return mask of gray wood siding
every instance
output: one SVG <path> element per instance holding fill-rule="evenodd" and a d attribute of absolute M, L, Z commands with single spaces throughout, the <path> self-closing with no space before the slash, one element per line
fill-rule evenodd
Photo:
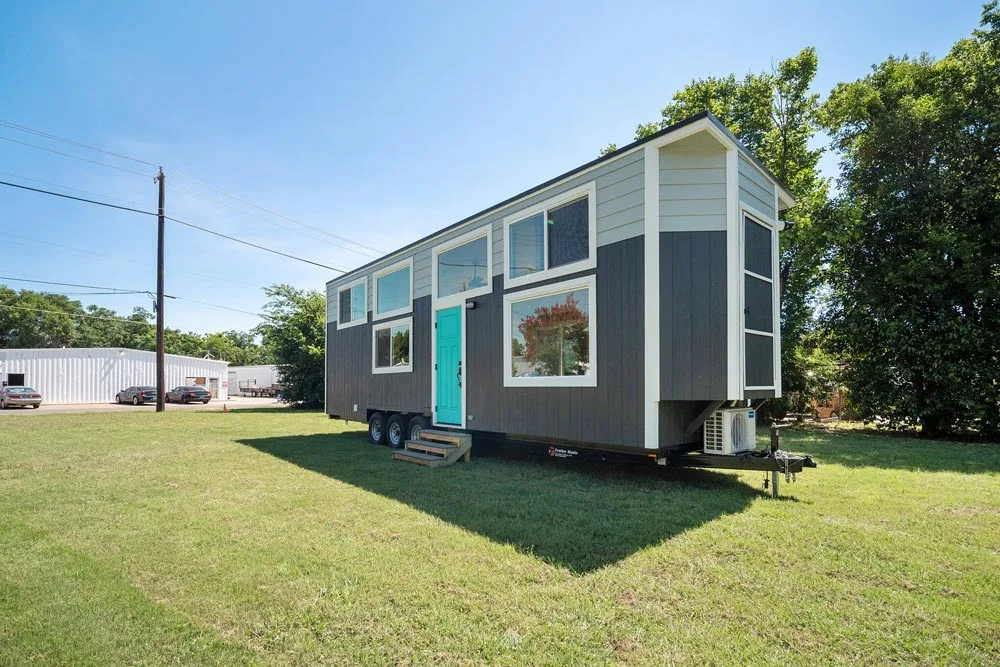
<path fill-rule="evenodd" d="M 659 149 L 659 197 L 660 201 L 659 222 L 660 231 L 682 232 L 719 230 L 725 232 L 727 215 L 726 170 L 726 150 L 713 139 L 697 135 Z"/>
<path fill-rule="evenodd" d="M 642 237 L 598 248 L 597 278 L 597 387 L 503 387 L 503 276 L 494 276 L 494 292 L 476 299 L 476 309 L 467 312 L 468 393 L 467 398 L 468 428 L 512 434 L 561 439 L 607 445 L 642 447 L 643 431 L 641 404 L 643 392 L 643 248 Z M 584 273 L 530 285 L 527 289 L 543 284 L 558 283 Z"/>
<path fill-rule="evenodd" d="M 774 200 L 774 184 L 741 153 L 738 160 L 739 186 L 739 201 L 775 219 Z"/>
<path fill-rule="evenodd" d="M 503 276 L 495 276 L 492 293 L 472 299 L 477 307 L 467 311 L 465 379 L 467 383 L 467 429 L 569 440 L 594 444 L 643 447 L 642 401 L 644 380 L 643 307 L 643 243 L 642 236 L 598 248 L 597 289 L 597 387 L 503 387 Z M 414 302 L 413 373 L 372 375 L 371 370 L 371 323 L 337 331 L 335 322 L 328 324 L 327 413 L 363 421 L 369 408 L 417 412 L 428 410 L 431 404 L 431 298 L 424 297 Z M 522 289 L 570 280 L 591 271 L 529 285 Z"/>
<path fill-rule="evenodd" d="M 401 261 L 410 256 L 414 258 L 413 277 L 414 299 L 432 295 L 432 248 L 455 238 L 487 226 L 492 227 L 492 271 L 494 275 L 504 274 L 503 260 L 504 238 L 503 218 L 536 205 L 561 193 L 592 181 L 596 181 L 597 201 L 597 246 L 604 246 L 642 235 L 644 227 L 644 159 L 642 150 L 605 163 L 594 170 L 577 176 L 559 185 L 492 212 L 465 226 L 439 235 L 400 255 L 390 256 L 366 269 L 363 274 L 354 274 L 331 281 L 327 286 L 328 321 L 336 320 L 336 292 L 339 285 L 355 281 L 363 275 L 369 276 L 368 309 L 372 310 L 372 292 L 371 277 L 378 270 Z"/>
<path fill-rule="evenodd" d="M 372 324 L 370 316 L 367 324 L 337 330 L 336 322 L 327 323 L 328 342 L 326 368 L 327 413 L 365 422 L 367 408 L 420 412 L 429 412 L 431 389 L 431 309 L 429 296 L 414 301 L 411 349 L 412 373 L 372 374 Z M 354 403 L 358 405 L 358 412 L 353 411 Z"/>
<path fill-rule="evenodd" d="M 726 231 L 702 231 L 698 232 L 660 232 L 660 285 L 661 397 L 662 401 L 692 401 L 727 398 L 726 267 Z"/>
<path fill-rule="evenodd" d="M 660 401 L 658 415 L 659 433 L 659 446 L 669 448 L 688 443 L 701 442 L 703 438 L 703 432 L 700 427 L 692 436 L 684 436 L 688 427 L 709 403 L 708 401 Z"/>

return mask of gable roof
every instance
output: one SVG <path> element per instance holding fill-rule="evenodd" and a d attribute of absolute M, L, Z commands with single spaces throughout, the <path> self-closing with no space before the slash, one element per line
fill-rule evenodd
<path fill-rule="evenodd" d="M 794 203 L 794 198 L 784 184 L 754 155 L 746 148 L 714 114 L 706 110 L 688 117 L 653 134 L 633 142 L 568 171 L 520 193 L 449 225 L 343 274 L 329 280 L 326 284 L 340 281 L 371 268 L 391 257 L 403 253 L 436 237 L 548 188 L 579 173 L 583 172 L 628 153 L 650 142 L 706 118 L 720 129 L 753 164 L 778 185 L 781 194 L 789 201 Z"/>

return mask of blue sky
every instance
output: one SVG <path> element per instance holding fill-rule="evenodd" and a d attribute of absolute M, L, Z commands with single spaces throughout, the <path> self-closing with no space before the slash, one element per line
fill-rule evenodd
<path fill-rule="evenodd" d="M 8 0 L 0 22 L 0 118 L 160 164 L 285 215 L 373 247 L 389 251 L 591 159 L 609 142 L 627 143 L 639 122 L 653 120 L 672 93 L 695 77 L 763 69 L 808 45 L 817 46 L 820 65 L 816 89 L 824 95 L 838 82 L 855 79 L 889 54 L 943 53 L 978 24 L 981 2 L 868 1 L 747 3 L 724 0 L 711 3 L 426 3 L 123 2 L 81 3 Z M 155 228 L 154 219 L 0 187 L 0 275 L 140 289 L 155 288 Z M 319 290 L 335 274 L 167 223 L 167 293 L 256 312 L 264 301 L 260 286 L 280 282 Z M 371 258 L 327 244 L 337 240 L 299 227 L 309 238 L 213 203 L 220 195 L 167 173 L 167 214 L 331 266 L 349 269 Z M 115 197 L 155 211 L 156 187 L 152 180 L 0 141 L 0 179 L 57 190 L 10 174 Z M 253 327 L 258 318 L 186 302 L 168 302 L 168 326 L 200 332 Z M 151 174 L 152 169 L 1 128 L 0 135 Z M 149 302 L 144 296 L 84 297 L 124 313 Z M 226 203 L 290 228 L 297 226 L 225 198 Z M 827 159 L 823 168 L 835 176 L 835 160 Z"/>

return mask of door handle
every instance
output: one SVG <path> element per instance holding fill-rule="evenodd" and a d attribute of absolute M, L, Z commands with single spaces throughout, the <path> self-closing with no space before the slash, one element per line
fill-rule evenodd
<path fill-rule="evenodd" d="M 458 383 L 458 385 L 461 389 L 462 383 L 462 369 L 461 362 L 459 362 L 459 366 L 456 375 Z"/>

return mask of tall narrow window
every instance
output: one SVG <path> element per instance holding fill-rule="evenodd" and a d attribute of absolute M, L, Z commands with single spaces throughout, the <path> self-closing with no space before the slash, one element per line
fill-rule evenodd
<path fill-rule="evenodd" d="M 412 317 L 401 320 L 378 324 L 373 327 L 373 373 L 411 372 Z"/>
<path fill-rule="evenodd" d="M 338 328 L 353 326 L 367 322 L 367 307 L 366 280 L 362 279 L 354 284 L 341 288 L 338 293 Z"/>
<path fill-rule="evenodd" d="M 539 205 L 534 209 L 505 218 L 506 233 L 507 285 L 514 286 L 596 267 L 596 186 L 593 182 L 574 189 Z"/>

